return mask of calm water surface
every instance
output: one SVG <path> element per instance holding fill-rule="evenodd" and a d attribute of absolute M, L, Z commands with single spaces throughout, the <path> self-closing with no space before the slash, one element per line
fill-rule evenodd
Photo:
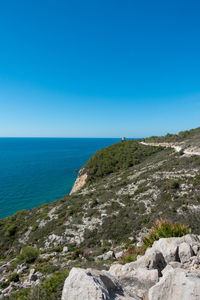
<path fill-rule="evenodd" d="M 80 169 L 93 154 L 98 150 L 120 141 L 120 139 L 88 138 L 0 138 L 0 218 L 10 215 L 21 209 L 29 209 L 45 202 L 50 202 L 58 199 L 69 193 L 76 178 L 75 169 Z"/>

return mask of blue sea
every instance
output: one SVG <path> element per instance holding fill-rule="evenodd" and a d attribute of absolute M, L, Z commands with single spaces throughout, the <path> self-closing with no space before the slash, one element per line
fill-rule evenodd
<path fill-rule="evenodd" d="M 74 171 L 75 169 L 79 170 L 96 151 L 103 148 L 120 141 L 120 139 L 108 138 L 0 138 L 0 219 L 13 214 L 20 209 L 30 209 L 45 202 L 47 203 L 58 199 L 70 192 L 77 175 Z"/>

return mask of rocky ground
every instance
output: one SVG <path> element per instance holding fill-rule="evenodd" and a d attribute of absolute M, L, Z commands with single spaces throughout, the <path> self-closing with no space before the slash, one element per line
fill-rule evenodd
<path fill-rule="evenodd" d="M 132 141 L 134 150 L 125 147 L 129 141 L 117 144 L 117 152 L 114 145 L 110 155 L 110 147 L 103 150 L 90 161 L 90 169 L 86 165 L 80 175 L 74 187 L 73 193 L 57 201 L 26 211 L 20 211 L 14 215 L 0 221 L 0 295 L 6 299 L 34 300 L 57 299 L 61 296 L 62 286 L 65 278 L 70 270 L 75 267 L 109 270 L 113 262 L 118 262 L 121 256 L 129 249 L 140 245 L 156 219 L 165 218 L 173 222 L 178 221 L 188 226 L 194 234 L 200 234 L 199 220 L 200 216 L 200 157 L 193 154 L 188 154 L 169 147 L 157 147 L 142 145 L 136 141 Z M 100 167 L 103 165 L 101 176 L 91 179 L 86 170 L 98 171 L 98 162 Z M 30 249 L 31 258 L 24 255 L 27 245 Z M 112 163 L 113 156 L 118 167 Z M 198 137 L 195 137 L 195 145 L 197 146 Z M 49 291 L 49 285 L 54 287 Z M 138 298 L 142 295 L 136 293 Z M 20 296 L 15 292 L 21 292 Z M 112 169 L 110 173 L 108 167 Z M 86 181 L 90 178 L 90 183 Z M 120 284 L 124 291 L 124 286 Z M 84 178 L 80 179 L 83 174 Z"/>
<path fill-rule="evenodd" d="M 137 261 L 123 265 L 116 263 L 112 265 L 108 271 L 99 271 L 92 269 L 73 268 L 65 282 L 62 294 L 62 300 L 115 300 L 123 300 L 127 299 L 140 300 L 144 299 L 153 300 L 196 300 L 200 299 L 200 236 L 194 235 L 187 235 L 179 238 L 171 238 L 161 239 L 155 242 L 151 248 L 147 249 L 145 255 L 137 258 Z"/>

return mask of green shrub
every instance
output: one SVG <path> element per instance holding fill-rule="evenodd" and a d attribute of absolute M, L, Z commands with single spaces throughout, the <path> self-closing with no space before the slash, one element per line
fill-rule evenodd
<path fill-rule="evenodd" d="M 14 222 L 13 224 L 11 224 L 7 227 L 5 232 L 5 236 L 8 237 L 15 235 L 15 234 L 17 230 L 17 226 Z"/>
<path fill-rule="evenodd" d="M 23 248 L 21 253 L 18 255 L 17 260 L 19 262 L 33 263 L 38 257 L 39 253 L 38 249 L 28 246 L 27 246 Z"/>
<path fill-rule="evenodd" d="M 57 273 L 53 275 L 49 278 L 43 281 L 43 283 L 39 286 L 37 286 L 33 289 L 23 289 L 17 292 L 13 293 L 7 297 L 5 297 L 5 300 L 46 300 L 46 299 L 50 300 L 54 300 L 61 299 L 62 291 L 64 283 L 65 280 L 69 273 L 70 272 L 65 270 Z"/>
<path fill-rule="evenodd" d="M 180 237 L 191 232 L 189 228 L 187 228 L 184 224 L 176 222 L 177 223 L 173 223 L 168 221 L 164 219 L 159 219 L 161 220 L 156 221 L 153 226 L 149 234 L 143 239 L 143 243 L 146 248 L 149 247 L 151 247 L 153 245 L 154 241 L 161 239 L 160 238 L 179 237 Z"/>
<path fill-rule="evenodd" d="M 50 265 L 43 264 L 41 265 L 40 263 L 40 265 L 36 267 L 36 270 L 42 273 L 43 274 L 50 274 L 54 273 L 60 269 L 60 266 Z"/>
<path fill-rule="evenodd" d="M 8 280 L 11 282 L 18 282 L 19 280 L 19 274 L 15 273 L 13 273 L 9 275 Z"/>
<path fill-rule="evenodd" d="M 10 282 L 11 281 L 6 281 L 8 282 L 0 282 L 0 288 L 3 289 L 4 289 L 9 286 Z"/>
<path fill-rule="evenodd" d="M 128 254 L 123 256 L 121 260 L 121 264 L 124 264 L 132 262 L 132 261 L 136 261 L 137 257 L 137 254 L 135 253 L 131 253 L 133 254 Z"/>
<path fill-rule="evenodd" d="M 58 246 L 60 245 L 56 246 L 52 248 L 48 251 L 53 252 L 61 253 L 63 250 L 63 246 Z"/>
<path fill-rule="evenodd" d="M 194 178 L 194 185 L 199 185 L 200 183 L 200 175 L 196 175 Z"/>
<path fill-rule="evenodd" d="M 122 143 L 117 143 L 106 148 L 102 149 L 98 151 L 90 158 L 85 166 L 85 171 L 88 173 L 87 182 L 89 184 L 96 181 L 105 176 L 114 172 L 134 166 L 140 163 L 150 156 L 162 150 L 162 147 L 157 147 L 145 146 L 134 140 L 129 140 Z M 119 184 L 123 185 L 127 184 L 125 179 Z"/>
<path fill-rule="evenodd" d="M 48 279 L 47 279 L 42 283 L 40 287 L 39 294 L 40 295 L 39 299 L 43 300 L 44 299 L 50 299 L 52 300 L 61 299 L 62 291 L 65 279 L 69 275 L 69 271 L 60 271 L 52 276 Z"/>
<path fill-rule="evenodd" d="M 73 260 L 77 260 L 75 259 L 79 258 L 79 256 L 84 252 L 82 250 L 76 249 L 71 255 L 71 259 Z"/>
<path fill-rule="evenodd" d="M 161 220 L 156 221 L 153 226 L 150 232 L 143 240 L 143 245 L 140 247 L 135 247 L 129 248 L 123 256 L 120 262 L 121 264 L 125 264 L 136 260 L 138 255 L 144 255 L 146 249 L 152 246 L 154 242 L 155 241 L 161 238 L 178 237 L 180 237 L 191 232 L 184 224 L 178 223 L 172 223 L 164 219 L 159 219 Z"/>
<path fill-rule="evenodd" d="M 4 297 L 5 300 L 34 300 L 34 299 L 31 295 L 30 290 L 30 288 L 26 288 L 22 289 L 17 292 L 13 293 L 8 296 Z M 38 298 L 34 298 L 36 299 Z"/>
<path fill-rule="evenodd" d="M 169 181 L 169 187 L 172 189 L 179 189 L 180 185 L 178 181 L 173 179 Z"/>

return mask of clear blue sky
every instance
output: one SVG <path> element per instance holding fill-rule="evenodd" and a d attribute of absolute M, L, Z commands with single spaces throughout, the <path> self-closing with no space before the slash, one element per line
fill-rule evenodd
<path fill-rule="evenodd" d="M 159 135 L 200 126 L 200 0 L 187 0 L 122 0 L 88 0 L 82 1 L 70 0 L 7 0 L 0 2 L 0 136 L 110 137 L 140 137 L 152 135 Z"/>

